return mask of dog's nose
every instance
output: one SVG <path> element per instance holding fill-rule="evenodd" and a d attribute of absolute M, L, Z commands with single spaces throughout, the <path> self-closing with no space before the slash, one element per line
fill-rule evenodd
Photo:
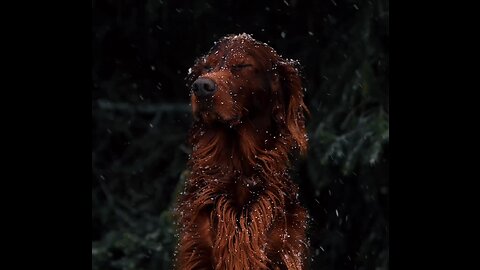
<path fill-rule="evenodd" d="M 195 95 L 199 97 L 205 97 L 212 96 L 217 89 L 215 82 L 213 80 L 206 78 L 199 78 L 192 84 L 192 88 Z"/>

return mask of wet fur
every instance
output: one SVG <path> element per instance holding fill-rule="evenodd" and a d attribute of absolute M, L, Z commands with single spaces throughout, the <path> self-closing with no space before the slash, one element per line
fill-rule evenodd
<path fill-rule="evenodd" d="M 298 199 L 298 188 L 291 180 L 288 173 L 289 160 L 293 154 L 306 152 L 307 140 L 304 121 L 307 109 L 304 103 L 301 81 L 294 61 L 284 59 L 266 44 L 256 41 L 247 34 L 227 36 L 218 41 L 208 54 L 198 60 L 192 68 L 188 78 L 190 83 L 200 77 L 214 80 L 218 89 L 211 100 L 199 100 L 195 95 L 191 95 L 192 111 L 195 119 L 189 138 L 193 150 L 189 160 L 190 173 L 176 209 L 179 238 L 176 257 L 176 267 L 183 270 L 198 269 L 236 270 L 255 269 L 280 269 L 297 270 L 305 268 L 308 246 L 305 232 L 308 216 Z"/>

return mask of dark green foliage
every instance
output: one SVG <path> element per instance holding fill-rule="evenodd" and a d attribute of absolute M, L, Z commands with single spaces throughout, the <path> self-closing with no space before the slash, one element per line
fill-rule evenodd
<path fill-rule="evenodd" d="M 319 1 L 277 1 L 267 4 L 260 1 L 168 1 L 164 0 L 130 1 L 104 1 L 93 1 L 92 134 L 92 269 L 171 269 L 175 237 L 171 210 L 184 179 L 189 150 L 186 139 L 191 120 L 188 91 L 184 79 L 195 58 L 206 52 L 217 38 L 229 33 L 246 32 L 269 44 L 285 57 L 299 60 L 303 67 L 302 73 L 305 80 L 306 102 L 311 111 L 308 126 L 310 148 L 307 157 L 296 162 L 295 177 L 300 186 L 301 197 L 310 214 L 311 269 L 388 269 L 389 195 L 388 169 L 389 163 L 389 62 L 388 1 L 323 0 Z"/>

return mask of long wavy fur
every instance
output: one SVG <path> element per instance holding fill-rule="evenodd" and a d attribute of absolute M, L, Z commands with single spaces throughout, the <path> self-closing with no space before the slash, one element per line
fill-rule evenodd
<path fill-rule="evenodd" d="M 200 269 L 232 270 L 259 269 L 280 269 L 297 270 L 304 269 L 308 250 L 308 242 L 305 233 L 308 215 L 298 201 L 298 188 L 291 180 L 288 173 L 292 153 L 305 153 L 307 146 L 304 119 L 304 114 L 308 113 L 304 103 L 300 77 L 293 61 L 284 60 L 265 44 L 254 41 L 250 36 L 245 36 L 241 39 L 251 43 L 252 50 L 263 50 L 260 54 L 270 54 L 267 59 L 272 62 L 269 86 L 271 93 L 271 104 L 264 106 L 268 127 L 260 130 L 271 131 L 268 135 L 259 134 L 259 124 L 247 116 L 241 123 L 233 128 L 221 123 L 206 123 L 200 120 L 195 121 L 190 132 L 189 141 L 193 148 L 189 162 L 190 174 L 176 208 L 179 237 L 176 259 L 176 267 L 183 270 Z M 219 43 L 235 47 L 235 36 L 228 36 Z M 194 79 L 202 74 L 194 74 Z"/>

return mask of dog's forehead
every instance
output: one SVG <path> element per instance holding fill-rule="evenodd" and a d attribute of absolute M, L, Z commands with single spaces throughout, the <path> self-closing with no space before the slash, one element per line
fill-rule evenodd
<path fill-rule="evenodd" d="M 208 61 L 214 60 L 218 61 L 222 60 L 223 61 L 241 61 L 251 59 L 255 57 L 255 49 L 253 49 L 252 44 L 248 44 L 240 41 L 236 42 L 226 42 L 213 47 L 211 49 L 202 59 L 204 63 Z"/>
<path fill-rule="evenodd" d="M 243 33 L 244 34 L 234 35 L 228 35 L 220 39 L 217 43 L 224 45 L 230 45 L 234 44 L 237 46 L 247 45 L 251 46 L 256 44 L 259 45 L 260 43 L 251 36 L 251 35 Z"/>
<path fill-rule="evenodd" d="M 229 39 L 221 43 L 221 44 L 218 51 L 223 55 L 221 56 L 235 56 L 240 57 L 244 56 L 251 55 L 256 48 L 258 48 L 255 43 L 251 40 L 242 38 L 237 38 L 233 39 Z"/>
<path fill-rule="evenodd" d="M 274 49 L 267 44 L 266 43 L 262 43 L 254 39 L 251 36 L 244 34 L 241 35 L 229 36 L 223 38 L 216 43 L 205 57 L 206 58 L 208 57 L 224 59 L 236 61 L 237 60 L 254 59 L 261 55 L 264 56 L 261 58 L 274 58 L 277 54 Z"/>

